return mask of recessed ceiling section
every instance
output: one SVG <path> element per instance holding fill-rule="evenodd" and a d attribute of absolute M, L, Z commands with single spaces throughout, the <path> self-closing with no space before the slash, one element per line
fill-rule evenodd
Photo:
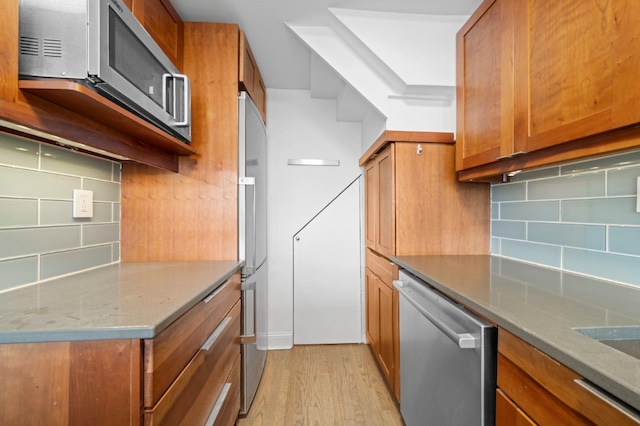
<path fill-rule="evenodd" d="M 387 65 L 406 86 L 455 86 L 455 35 L 469 16 L 444 16 L 390 13 L 340 9 L 330 9 L 333 15 L 346 28 L 383 63 Z"/>
<path fill-rule="evenodd" d="M 292 25 L 327 25 L 328 20 L 332 19 L 328 10 L 333 8 L 408 14 L 433 15 L 470 15 L 480 4 L 481 0 L 320 0 L 280 0 L 276 1 L 254 0 L 170 0 L 184 21 L 237 23 L 246 33 L 267 88 L 282 89 L 309 89 L 309 53 L 305 46 L 288 31 L 283 23 L 288 22 Z M 380 34 L 388 34 L 389 30 L 381 29 Z M 415 84 L 409 80 L 407 84 Z"/>
<path fill-rule="evenodd" d="M 412 131 L 455 131 L 455 35 L 471 13 L 477 8 L 482 0 L 329 0 L 281 0 L 274 2 L 259 0 L 171 0 L 179 13 L 185 21 L 234 22 L 244 29 L 268 89 L 310 90 L 312 98 L 336 99 L 336 116 L 338 120 L 363 122 L 363 135 L 374 134 L 382 122 L 384 128 Z M 366 127 L 377 127 L 370 131 Z"/>

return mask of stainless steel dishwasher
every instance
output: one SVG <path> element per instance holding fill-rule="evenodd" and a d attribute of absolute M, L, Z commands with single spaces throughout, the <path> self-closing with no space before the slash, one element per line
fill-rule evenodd
<path fill-rule="evenodd" d="M 495 421 L 496 359 L 497 330 L 405 270 L 400 270 L 399 280 L 393 282 L 400 295 L 400 410 L 407 426 L 480 425 L 492 425 Z"/>

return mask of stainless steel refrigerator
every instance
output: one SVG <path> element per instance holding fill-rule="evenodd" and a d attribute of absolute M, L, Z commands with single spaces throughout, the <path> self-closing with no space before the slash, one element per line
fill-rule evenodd
<path fill-rule="evenodd" d="M 267 252 L 266 181 L 266 130 L 258 110 L 246 92 L 241 92 L 239 98 L 239 230 L 239 259 L 246 261 L 242 271 L 241 372 L 241 400 L 240 415 L 246 415 L 251 405 L 261 378 L 265 363 L 267 344 L 266 339 L 267 267 Z"/>

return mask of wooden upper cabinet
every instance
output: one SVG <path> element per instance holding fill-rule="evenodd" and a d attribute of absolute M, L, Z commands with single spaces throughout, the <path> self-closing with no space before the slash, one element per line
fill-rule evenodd
<path fill-rule="evenodd" d="M 613 4 L 613 13 L 616 26 L 613 35 L 613 101 L 614 105 L 613 118 L 613 127 L 620 127 L 640 122 L 640 85 L 638 85 L 638 75 L 640 75 L 640 55 L 638 55 L 638 46 L 637 42 L 640 38 L 640 2 L 616 0 Z"/>
<path fill-rule="evenodd" d="M 635 0 L 587 1 L 557 0 L 509 2 L 505 0 L 485 0 L 457 35 L 457 168 L 461 180 L 491 179 L 515 170 L 520 170 L 624 150 L 637 149 L 640 129 L 633 129 L 640 121 L 640 87 L 636 82 L 640 69 L 640 59 L 635 41 L 640 37 L 640 4 Z"/>
<path fill-rule="evenodd" d="M 257 107 L 261 115 L 264 122 L 266 123 L 266 88 L 263 80 L 245 34 L 244 31 L 240 30 L 239 77 L 240 88 L 247 91 L 247 92 Z"/>
<path fill-rule="evenodd" d="M 365 166 L 366 182 L 366 225 L 365 238 L 367 247 L 387 257 L 395 256 L 395 210 L 394 189 L 395 185 L 394 168 L 394 144 L 390 144 Z"/>
<path fill-rule="evenodd" d="M 376 231 L 377 235 L 376 244 L 376 251 L 385 256 L 389 257 L 395 254 L 395 243 L 396 239 L 395 222 L 395 144 L 390 144 L 387 148 L 380 153 L 378 157 L 374 160 L 377 164 L 378 172 L 378 183 L 377 187 L 378 211 L 377 224 Z"/>
<path fill-rule="evenodd" d="M 183 47 L 184 23 L 169 0 L 128 0 L 131 9 L 135 16 L 178 69 L 183 69 Z"/>
<path fill-rule="evenodd" d="M 529 1 L 518 7 L 528 6 L 528 13 L 521 13 L 527 20 L 517 28 L 529 30 L 527 35 L 519 38 L 515 50 L 522 53 L 515 64 L 516 74 L 521 80 L 516 82 L 516 101 L 527 115 L 528 126 L 526 138 L 527 151 L 532 151 L 603 132 L 612 129 L 613 87 L 613 60 L 612 41 L 615 28 L 614 23 L 613 2 L 585 1 Z"/>
<path fill-rule="evenodd" d="M 394 256 L 440 254 L 485 254 L 489 252 L 489 186 L 484 184 L 467 184 L 458 182 L 455 170 L 455 152 L 452 133 L 385 131 L 368 152 L 361 157 L 360 164 L 365 167 L 365 240 L 368 248 L 387 258 Z"/>
<path fill-rule="evenodd" d="M 457 40 L 457 135 L 458 139 L 456 165 L 457 170 L 465 169 L 494 161 L 501 157 L 508 156 L 521 148 L 515 148 L 514 133 L 514 104 L 513 100 L 514 82 L 514 2 L 509 0 L 485 1 L 458 33 Z"/>

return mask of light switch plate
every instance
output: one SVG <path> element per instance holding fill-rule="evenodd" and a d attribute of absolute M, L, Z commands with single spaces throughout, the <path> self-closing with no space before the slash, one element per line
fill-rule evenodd
<path fill-rule="evenodd" d="M 73 218 L 93 218 L 93 191 L 87 190 L 73 189 Z"/>

